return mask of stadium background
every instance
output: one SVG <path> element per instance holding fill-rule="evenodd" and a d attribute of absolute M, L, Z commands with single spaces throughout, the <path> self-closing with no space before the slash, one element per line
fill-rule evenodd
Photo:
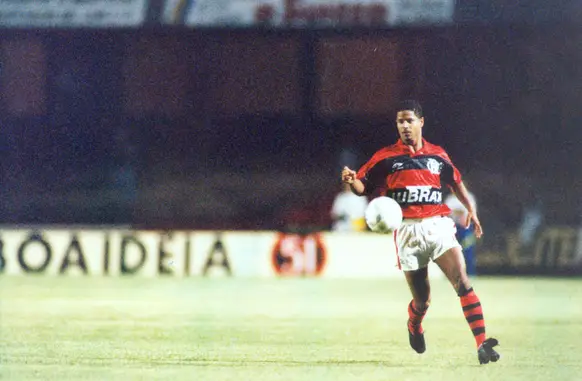
<path fill-rule="evenodd" d="M 396 139 L 391 106 L 402 97 L 415 97 L 423 102 L 427 119 L 426 138 L 446 147 L 476 194 L 487 234 L 480 244 L 482 270 L 509 263 L 505 253 L 519 247 L 515 237 L 528 210 L 540 211 L 544 226 L 562 230 L 538 244 L 574 260 L 581 212 L 579 166 L 582 112 L 579 106 L 581 81 L 582 31 L 576 20 L 582 10 L 573 2 L 549 5 L 542 1 L 511 5 L 485 1 L 459 2 L 449 20 L 395 25 L 316 25 L 310 27 L 283 25 L 183 24 L 195 2 L 151 2 L 138 25 L 89 27 L 62 25 L 28 26 L 25 21 L 3 30 L 1 45 L 1 195 L 0 211 L 4 225 L 116 225 L 147 229 L 282 230 L 299 227 L 310 232 L 329 229 L 329 208 L 338 188 L 338 169 L 346 163 L 357 168 L 374 150 Z M 535 267 L 556 267 L 553 253 L 550 259 Z M 571 273 L 571 262 L 558 270 Z"/>
<path fill-rule="evenodd" d="M 319 380 L 323 381 L 580 380 L 582 320 L 582 242 L 580 193 L 582 53 L 581 5 L 576 1 L 328 0 L 6 0 L 0 1 L 0 273 L 0 377 L 7 380 Z M 485 309 L 488 333 L 500 339 L 501 362 L 478 368 L 473 341 L 454 293 L 439 272 L 431 270 L 432 306 L 424 322 L 429 349 L 421 357 L 409 350 L 405 323 L 409 292 L 395 263 L 391 237 L 369 233 L 329 233 L 331 201 L 339 190 L 339 169 L 345 164 L 357 167 L 378 148 L 396 140 L 392 106 L 403 97 L 419 98 L 426 110 L 426 139 L 445 146 L 477 197 L 485 234 L 477 248 L 479 275 L 472 280 Z"/>

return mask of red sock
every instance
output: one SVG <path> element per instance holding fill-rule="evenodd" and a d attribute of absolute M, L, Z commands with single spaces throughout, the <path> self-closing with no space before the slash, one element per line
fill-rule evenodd
<path fill-rule="evenodd" d="M 465 318 L 471 329 L 476 341 L 477 347 L 481 345 L 485 339 L 485 323 L 482 309 L 480 301 L 478 297 L 471 287 L 466 294 L 460 297 L 460 299 Z"/>
<path fill-rule="evenodd" d="M 409 317 L 408 324 L 409 330 L 414 333 L 415 332 L 423 333 L 424 332 L 421 325 L 423 319 L 426 313 L 427 309 L 423 311 L 419 311 L 415 309 L 413 305 L 413 301 L 411 301 L 408 306 L 408 313 Z"/>

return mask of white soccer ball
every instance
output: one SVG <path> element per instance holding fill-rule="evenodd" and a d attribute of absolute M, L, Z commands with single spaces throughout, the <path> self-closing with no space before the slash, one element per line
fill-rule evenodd
<path fill-rule="evenodd" d="M 400 227 L 403 218 L 401 206 L 392 198 L 382 196 L 384 197 L 377 197 L 370 202 L 365 212 L 365 219 L 368 226 L 373 232 L 380 233 L 391 233 Z"/>

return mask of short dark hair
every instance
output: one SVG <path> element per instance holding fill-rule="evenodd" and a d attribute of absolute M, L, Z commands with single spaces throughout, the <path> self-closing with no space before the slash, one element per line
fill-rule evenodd
<path fill-rule="evenodd" d="M 396 111 L 399 112 L 399 111 L 408 110 L 413 111 L 418 118 L 422 118 L 423 116 L 423 112 L 421 104 L 416 100 L 410 99 L 406 99 L 408 100 L 403 100 L 398 103 Z"/>

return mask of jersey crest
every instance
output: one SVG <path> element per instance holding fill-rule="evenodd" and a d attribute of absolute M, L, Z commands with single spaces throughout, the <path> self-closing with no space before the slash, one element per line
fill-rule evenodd
<path fill-rule="evenodd" d="M 438 162 L 436 159 L 432 158 L 428 158 L 427 162 L 426 163 L 427 169 L 433 174 L 439 175 L 440 174 L 442 169 L 443 163 Z"/>

